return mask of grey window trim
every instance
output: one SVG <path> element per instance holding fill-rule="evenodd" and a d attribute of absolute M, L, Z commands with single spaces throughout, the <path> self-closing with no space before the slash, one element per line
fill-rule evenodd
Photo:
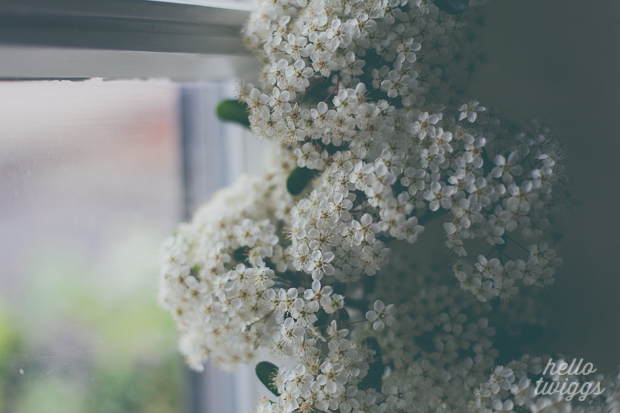
<path fill-rule="evenodd" d="M 137 0 L 1 0 L 0 5 L 0 79 L 41 79 L 58 78 L 77 79 L 94 77 L 125 78 L 167 77 L 177 80 L 200 80 L 212 78 L 233 77 L 239 74 L 229 68 L 217 70 L 222 66 L 205 59 L 226 55 L 239 67 L 251 66 L 249 55 L 243 44 L 239 32 L 249 15 L 248 11 L 205 6 Z"/>
<path fill-rule="evenodd" d="M 181 85 L 179 100 L 183 172 L 184 220 L 189 221 L 197 207 L 208 199 L 214 192 L 228 183 L 226 165 L 225 127 L 215 116 L 215 106 L 222 96 L 222 84 L 208 82 Z M 234 396 L 234 378 L 229 374 L 220 373 L 217 380 L 211 380 L 215 372 L 209 364 L 203 374 L 188 370 L 188 379 L 190 386 L 188 393 L 189 398 L 188 402 L 189 413 L 209 413 L 218 411 L 214 408 L 216 401 L 224 405 L 222 411 L 233 412 Z M 218 400 L 211 400 L 209 386 L 217 387 L 219 395 Z"/>
<path fill-rule="evenodd" d="M 13 45 L 46 46 L 93 49 L 183 53 L 218 54 L 247 54 L 238 33 L 248 17 L 248 11 L 182 4 L 134 0 L 3 0 L 0 4 L 0 43 Z"/>
<path fill-rule="evenodd" d="M 244 128 L 220 121 L 215 114 L 215 107 L 223 99 L 231 97 L 231 93 L 234 88 L 232 82 L 209 82 L 188 83 L 181 85 L 179 100 L 183 174 L 184 212 L 184 220 L 188 221 L 199 206 L 205 202 L 218 190 L 232 183 L 242 174 L 255 175 L 262 172 L 262 157 L 264 149 Z M 210 360 L 202 373 L 188 372 L 188 395 L 189 413 L 250 413 L 259 397 L 258 386 L 262 386 L 254 374 L 254 365 L 239 366 L 234 372 L 225 372 L 220 369 Z"/>

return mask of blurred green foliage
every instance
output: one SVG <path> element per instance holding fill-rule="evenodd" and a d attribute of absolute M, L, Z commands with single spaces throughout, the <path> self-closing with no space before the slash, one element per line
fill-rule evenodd
<path fill-rule="evenodd" d="M 139 227 L 114 231 L 94 255 L 76 246 L 49 245 L 33 249 L 32 258 L 24 268 L 25 292 L 18 300 L 4 300 L 0 307 L 0 413 L 129 413 L 172 413 L 185 411 L 184 370 L 176 346 L 176 336 L 171 317 L 156 305 L 157 249 L 161 236 Z"/>

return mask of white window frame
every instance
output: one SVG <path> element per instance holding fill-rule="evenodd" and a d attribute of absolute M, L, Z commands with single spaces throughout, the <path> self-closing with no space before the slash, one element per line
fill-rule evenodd
<path fill-rule="evenodd" d="M 174 80 L 191 81 L 219 78 L 231 78 L 255 64 L 243 45 L 239 33 L 249 14 L 248 10 L 137 0 L 1 0 L 0 5 L 0 79 L 80 79 L 96 77 L 119 79 L 126 78 L 166 77 Z"/>

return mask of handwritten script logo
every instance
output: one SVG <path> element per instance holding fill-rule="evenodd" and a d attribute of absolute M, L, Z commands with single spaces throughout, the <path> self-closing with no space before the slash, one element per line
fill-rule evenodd
<path fill-rule="evenodd" d="M 597 371 L 594 367 L 592 363 L 586 363 L 582 369 L 583 358 L 575 366 L 576 360 L 574 358 L 570 365 L 561 359 L 557 364 L 550 359 L 547 364 L 543 372 L 543 375 L 557 376 L 557 379 L 547 383 L 544 378 L 540 378 L 536 383 L 536 387 L 535 391 L 536 395 L 546 395 L 551 396 L 558 393 L 565 397 L 566 401 L 571 401 L 576 395 L 580 394 L 578 400 L 583 401 L 590 395 L 598 396 L 604 392 L 606 388 L 600 389 L 601 383 L 592 381 L 584 382 L 579 381 L 574 376 L 586 376 Z M 574 380 L 568 380 L 572 376 Z"/>

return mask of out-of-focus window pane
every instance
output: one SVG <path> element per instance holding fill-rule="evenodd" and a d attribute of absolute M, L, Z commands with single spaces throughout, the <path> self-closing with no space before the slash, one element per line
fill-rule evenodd
<path fill-rule="evenodd" d="M 0 83 L 0 411 L 17 413 L 78 412 L 182 412 L 184 403 L 182 362 L 176 352 L 176 335 L 169 315 L 157 307 L 158 244 L 165 235 L 172 232 L 180 217 L 181 184 L 177 118 L 177 86 L 165 81 L 114 81 L 91 80 L 82 82 L 36 82 Z"/>

